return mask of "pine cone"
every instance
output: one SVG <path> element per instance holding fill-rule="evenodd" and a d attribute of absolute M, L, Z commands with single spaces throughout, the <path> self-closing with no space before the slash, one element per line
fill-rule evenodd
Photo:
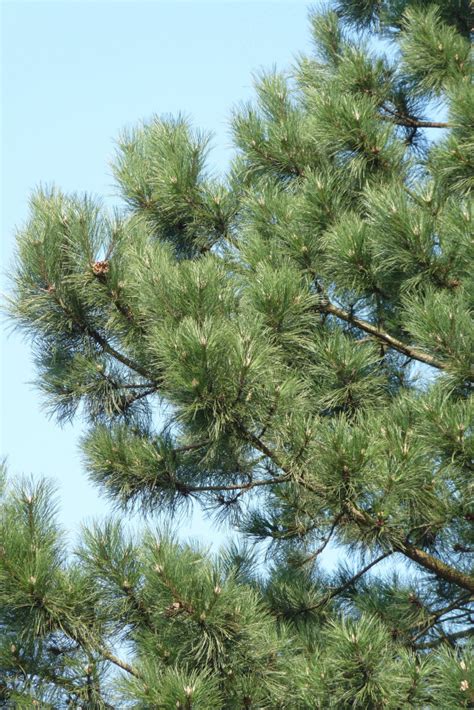
<path fill-rule="evenodd" d="M 100 277 L 108 273 L 109 269 L 109 264 L 108 260 L 104 260 L 100 261 L 96 261 L 92 266 L 92 270 L 95 275 Z"/>

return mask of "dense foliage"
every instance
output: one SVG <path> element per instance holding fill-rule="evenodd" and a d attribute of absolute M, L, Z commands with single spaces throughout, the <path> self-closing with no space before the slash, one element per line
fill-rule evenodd
<path fill-rule="evenodd" d="M 208 136 L 193 131 L 185 120 L 156 118 L 121 137 L 113 170 L 126 206 L 112 216 L 95 200 L 50 189 L 33 194 L 29 222 L 20 230 L 10 311 L 18 326 L 31 336 L 38 369 L 38 384 L 57 419 L 85 418 L 90 426 L 81 446 L 90 478 L 123 511 L 120 516 L 84 530 L 79 547 L 70 551 L 55 520 L 54 497 L 48 483 L 5 484 L 0 519 L 0 706 L 10 708 L 270 708 L 453 709 L 474 707 L 471 637 L 473 608 L 472 399 L 473 368 L 471 191 L 473 180 L 473 101 L 467 0 L 446 0 L 438 6 L 419 0 L 342 0 L 311 18 L 315 55 L 301 57 L 290 73 L 263 73 L 256 82 L 256 102 L 235 109 L 232 124 L 237 154 L 225 179 L 213 178 L 207 166 Z M 240 531 L 240 542 L 216 555 L 179 542 L 162 526 L 131 535 L 124 514 L 133 508 L 172 519 L 195 502 Z M 320 563 L 329 549 L 340 559 L 333 573 Z"/>

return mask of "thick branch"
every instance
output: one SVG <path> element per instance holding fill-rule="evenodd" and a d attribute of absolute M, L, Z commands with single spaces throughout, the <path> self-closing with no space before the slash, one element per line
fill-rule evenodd
<path fill-rule="evenodd" d="M 98 650 L 102 657 L 133 676 L 140 679 L 142 678 L 141 674 L 132 666 L 126 662 L 122 660 L 116 656 L 105 647 L 99 647 Z"/>
<path fill-rule="evenodd" d="M 474 594 L 474 577 L 473 577 L 451 567 L 437 558 L 410 544 L 399 545 L 398 550 L 406 556 L 432 572 L 437 576 L 442 578 L 449 582 L 462 587 Z"/>
<path fill-rule="evenodd" d="M 91 337 L 103 350 L 103 351 L 110 355 L 115 359 L 144 377 L 148 379 L 149 377 L 149 373 L 137 363 L 121 353 L 111 346 L 106 339 L 101 336 L 99 332 L 86 326 L 85 325 L 84 332 Z"/>
<path fill-rule="evenodd" d="M 153 380 L 153 384 L 157 384 L 153 378 L 150 378 L 150 374 L 141 366 L 137 363 L 121 353 L 114 348 L 109 343 L 96 329 L 92 328 L 85 322 L 78 319 L 75 313 L 71 312 L 62 299 L 55 296 L 56 302 L 59 306 L 74 322 L 77 327 L 86 335 L 95 341 L 102 349 L 102 350 L 127 367 L 141 375 L 145 378 Z"/>
<path fill-rule="evenodd" d="M 411 128 L 430 128 L 447 129 L 452 127 L 451 124 L 445 122 L 427 121 L 418 120 L 407 116 L 396 116 L 392 117 L 384 116 L 383 118 L 392 122 L 399 125 Z"/>
<path fill-rule="evenodd" d="M 453 126 L 446 122 L 427 121 L 423 121 L 409 118 L 410 117 L 404 117 L 410 127 L 411 126 L 421 128 L 436 128 L 445 129 L 450 128 Z"/>
<path fill-rule="evenodd" d="M 432 356 L 408 345 L 387 333 L 376 326 L 368 322 L 353 316 L 350 312 L 340 308 L 331 303 L 326 303 L 319 307 L 321 311 L 327 313 L 345 321 L 384 342 L 390 347 L 406 355 L 411 358 L 435 368 L 445 370 L 446 364 Z"/>
<path fill-rule="evenodd" d="M 390 116 L 382 116 L 383 120 L 388 120 L 400 125 L 407 127 L 420 128 L 436 128 L 443 129 L 452 128 L 451 124 L 446 122 L 428 121 L 419 120 L 409 115 L 400 113 L 386 106 L 383 106 L 383 110 L 390 114 Z"/>
<path fill-rule="evenodd" d="M 474 593 L 474 577 L 466 574 L 448 565 L 439 559 L 420 549 L 405 540 L 402 542 L 392 542 L 394 551 L 400 552 L 407 557 L 444 580 L 468 590 L 469 592 Z M 348 504 L 346 507 L 349 517 L 355 522 L 365 527 L 377 528 L 377 522 L 371 518 L 371 516 L 365 512 L 360 510 L 353 504 Z"/>
<path fill-rule="evenodd" d="M 401 553 L 442 579 L 466 589 L 474 594 L 474 578 L 450 566 L 426 552 L 406 541 L 400 542 L 392 542 L 393 550 Z M 267 456 L 286 473 L 286 480 L 292 478 L 291 470 L 282 466 L 274 452 L 261 440 L 241 427 L 241 433 L 259 450 Z M 364 527 L 378 528 L 377 521 L 373 520 L 369 514 L 358 509 L 355 505 L 348 503 L 345 507 L 347 513 L 353 521 Z M 318 495 L 320 491 L 314 486 L 298 476 L 293 476 L 295 481 L 308 490 Z"/>

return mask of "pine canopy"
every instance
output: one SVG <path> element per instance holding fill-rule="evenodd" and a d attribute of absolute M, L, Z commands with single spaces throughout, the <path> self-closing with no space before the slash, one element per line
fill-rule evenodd
<path fill-rule="evenodd" d="M 273 71 L 257 76 L 255 101 L 235 109 L 231 120 L 236 154 L 226 177 L 214 177 L 208 153 L 209 135 L 195 131 L 186 119 L 156 117 L 120 137 L 113 168 L 124 208 L 113 215 L 93 198 L 44 188 L 32 195 L 29 222 L 20 230 L 9 313 L 32 340 L 40 388 L 51 411 L 60 421 L 81 417 L 89 424 L 81 447 L 88 476 L 119 510 L 115 517 L 85 529 L 77 549 L 69 549 L 57 523 L 53 491 L 47 482 L 4 482 L 0 516 L 0 708 L 34 708 L 232 710 L 456 709 L 474 707 L 472 646 L 474 583 L 472 354 L 474 350 L 471 201 L 474 171 L 474 96 L 471 83 L 469 0 L 341 0 L 310 18 L 315 50 L 284 74 Z M 240 532 L 236 543 L 216 554 L 179 542 L 162 520 L 177 521 L 194 503 Z M 125 516 L 131 509 L 162 517 L 139 533 L 130 533 Z M 322 562 L 330 549 L 339 562 L 331 572 Z"/>

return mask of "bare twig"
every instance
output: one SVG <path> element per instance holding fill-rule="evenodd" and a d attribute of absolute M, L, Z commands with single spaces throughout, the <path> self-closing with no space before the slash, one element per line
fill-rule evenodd
<path fill-rule="evenodd" d="M 190 493 L 201 492 L 221 492 L 239 490 L 246 491 L 256 487 L 275 485 L 281 484 L 290 481 L 290 475 L 284 475 L 275 478 L 251 480 L 247 483 L 225 485 L 195 486 L 187 486 L 183 483 L 183 487 Z"/>
<path fill-rule="evenodd" d="M 299 563 L 296 567 L 299 568 L 312 561 L 322 553 L 330 541 L 340 520 L 341 520 L 343 514 L 341 513 L 336 516 L 331 526 L 330 530 L 328 534 L 324 539 L 322 543 L 318 549 Z"/>
<path fill-rule="evenodd" d="M 469 601 L 474 598 L 470 595 L 463 594 L 446 607 L 432 612 L 423 627 L 412 640 L 412 643 L 416 643 L 416 641 L 425 635 L 439 620 L 442 616 L 459 607 L 459 605 Z"/>
<path fill-rule="evenodd" d="M 384 559 L 393 554 L 393 551 L 387 551 L 373 560 L 343 584 L 329 592 L 321 601 L 297 611 L 297 614 L 301 614 L 309 611 L 313 611 L 327 604 L 332 599 L 337 596 L 350 587 L 365 574 Z"/>

